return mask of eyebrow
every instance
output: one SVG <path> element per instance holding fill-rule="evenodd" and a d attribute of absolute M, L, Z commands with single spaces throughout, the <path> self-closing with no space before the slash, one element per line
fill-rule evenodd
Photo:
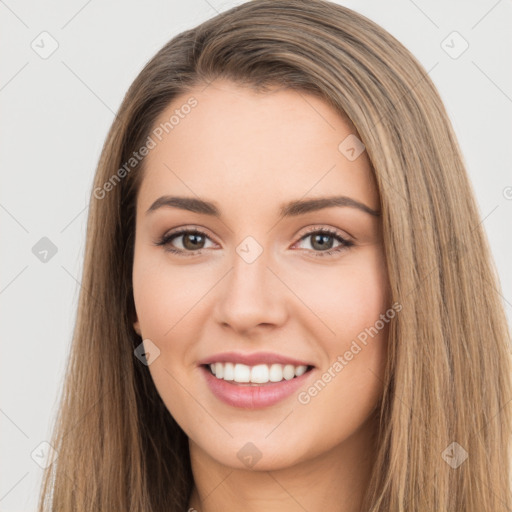
<path fill-rule="evenodd" d="M 354 208 L 374 216 L 380 216 L 380 211 L 377 211 L 356 200 L 346 196 L 333 196 L 327 197 L 302 200 L 294 200 L 280 206 L 280 213 L 282 217 L 293 217 L 330 207 L 349 207 Z M 163 207 L 171 207 L 220 218 L 221 214 L 217 206 L 212 202 L 205 200 L 191 197 L 175 196 L 162 196 L 152 203 L 146 213 L 147 214 Z"/>

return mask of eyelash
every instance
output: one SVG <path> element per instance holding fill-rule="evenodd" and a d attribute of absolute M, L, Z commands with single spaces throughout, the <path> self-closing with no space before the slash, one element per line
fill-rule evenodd
<path fill-rule="evenodd" d="M 313 235 L 318 234 L 331 236 L 341 243 L 337 248 L 322 251 L 313 251 L 315 257 L 319 257 L 332 256 L 353 246 L 354 243 L 342 237 L 337 231 L 325 228 L 311 228 L 298 240 L 300 241 Z M 195 251 L 189 251 L 173 248 L 170 246 L 170 242 L 175 239 L 186 234 L 191 234 L 203 236 L 209 238 L 207 234 L 195 228 L 193 229 L 183 229 L 176 232 L 165 235 L 154 244 L 157 246 L 163 246 L 165 251 L 185 257 L 193 256 L 201 254 L 202 249 Z"/>

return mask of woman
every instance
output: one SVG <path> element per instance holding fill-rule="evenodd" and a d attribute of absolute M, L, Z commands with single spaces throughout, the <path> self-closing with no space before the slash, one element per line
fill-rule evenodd
<path fill-rule="evenodd" d="M 399 42 L 370 20 L 346 8 L 325 1 L 255 0 L 234 8 L 174 38 L 146 65 L 127 93 L 103 149 L 92 193 L 81 296 L 71 358 L 53 444 L 60 456 L 48 469 L 39 510 L 197 510 L 206 512 L 215 510 L 464 511 L 510 510 L 510 340 L 489 250 L 456 140 L 440 98 L 423 68 Z"/>

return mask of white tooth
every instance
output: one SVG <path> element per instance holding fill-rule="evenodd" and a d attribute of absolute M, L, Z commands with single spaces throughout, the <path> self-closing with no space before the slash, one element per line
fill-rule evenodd
<path fill-rule="evenodd" d="M 283 371 L 283 375 L 284 379 L 289 380 L 291 380 L 295 375 L 295 369 L 293 365 L 288 365 L 290 364 L 286 365 L 285 364 Z"/>
<path fill-rule="evenodd" d="M 230 381 L 234 380 L 234 367 L 233 363 L 228 362 L 224 364 L 224 368 L 223 379 L 226 380 L 230 380 Z"/>
<path fill-rule="evenodd" d="M 234 369 L 234 379 L 236 382 L 245 383 L 250 382 L 250 378 L 251 370 L 249 366 L 242 364 L 235 364 Z"/>
<path fill-rule="evenodd" d="M 242 383 L 250 383 L 263 384 L 269 382 L 279 382 L 283 380 L 292 380 L 295 376 L 299 377 L 307 371 L 307 365 L 292 366 L 294 365 L 283 365 L 275 363 L 269 366 L 265 364 L 256 365 L 252 367 L 242 364 L 225 363 L 217 362 L 209 365 L 212 372 L 217 378 L 229 381 L 234 381 Z"/>
<path fill-rule="evenodd" d="M 269 375 L 269 380 L 272 382 L 279 382 L 284 379 L 283 378 L 283 366 L 280 364 L 273 364 L 270 366 Z"/>
<path fill-rule="evenodd" d="M 300 365 L 300 366 L 295 367 L 295 375 L 298 377 L 302 375 L 306 372 L 307 368 L 308 367 L 304 365 Z"/>
<path fill-rule="evenodd" d="M 252 367 L 251 372 L 251 377 L 250 381 L 253 383 L 267 383 L 269 380 L 269 370 L 267 364 L 261 364 Z"/>

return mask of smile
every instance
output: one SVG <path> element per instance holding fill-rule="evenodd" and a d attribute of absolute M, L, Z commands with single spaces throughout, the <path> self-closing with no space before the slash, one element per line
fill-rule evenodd
<path fill-rule="evenodd" d="M 259 364 L 252 366 L 238 363 L 236 364 L 229 362 L 218 362 L 207 365 L 211 372 L 217 379 L 222 379 L 226 381 L 232 381 L 236 383 L 265 384 L 270 382 L 274 383 L 299 377 L 312 368 L 305 365 L 300 365 L 296 366 L 289 364 L 286 365 L 277 363 L 271 364 Z"/>
<path fill-rule="evenodd" d="M 298 392 L 315 372 L 313 366 L 272 363 L 268 364 L 258 364 L 251 366 L 240 363 L 220 362 L 204 364 L 199 367 L 206 381 L 206 384 L 213 396 L 225 404 L 236 408 L 251 409 L 260 409 L 274 405 L 284 401 Z"/>

